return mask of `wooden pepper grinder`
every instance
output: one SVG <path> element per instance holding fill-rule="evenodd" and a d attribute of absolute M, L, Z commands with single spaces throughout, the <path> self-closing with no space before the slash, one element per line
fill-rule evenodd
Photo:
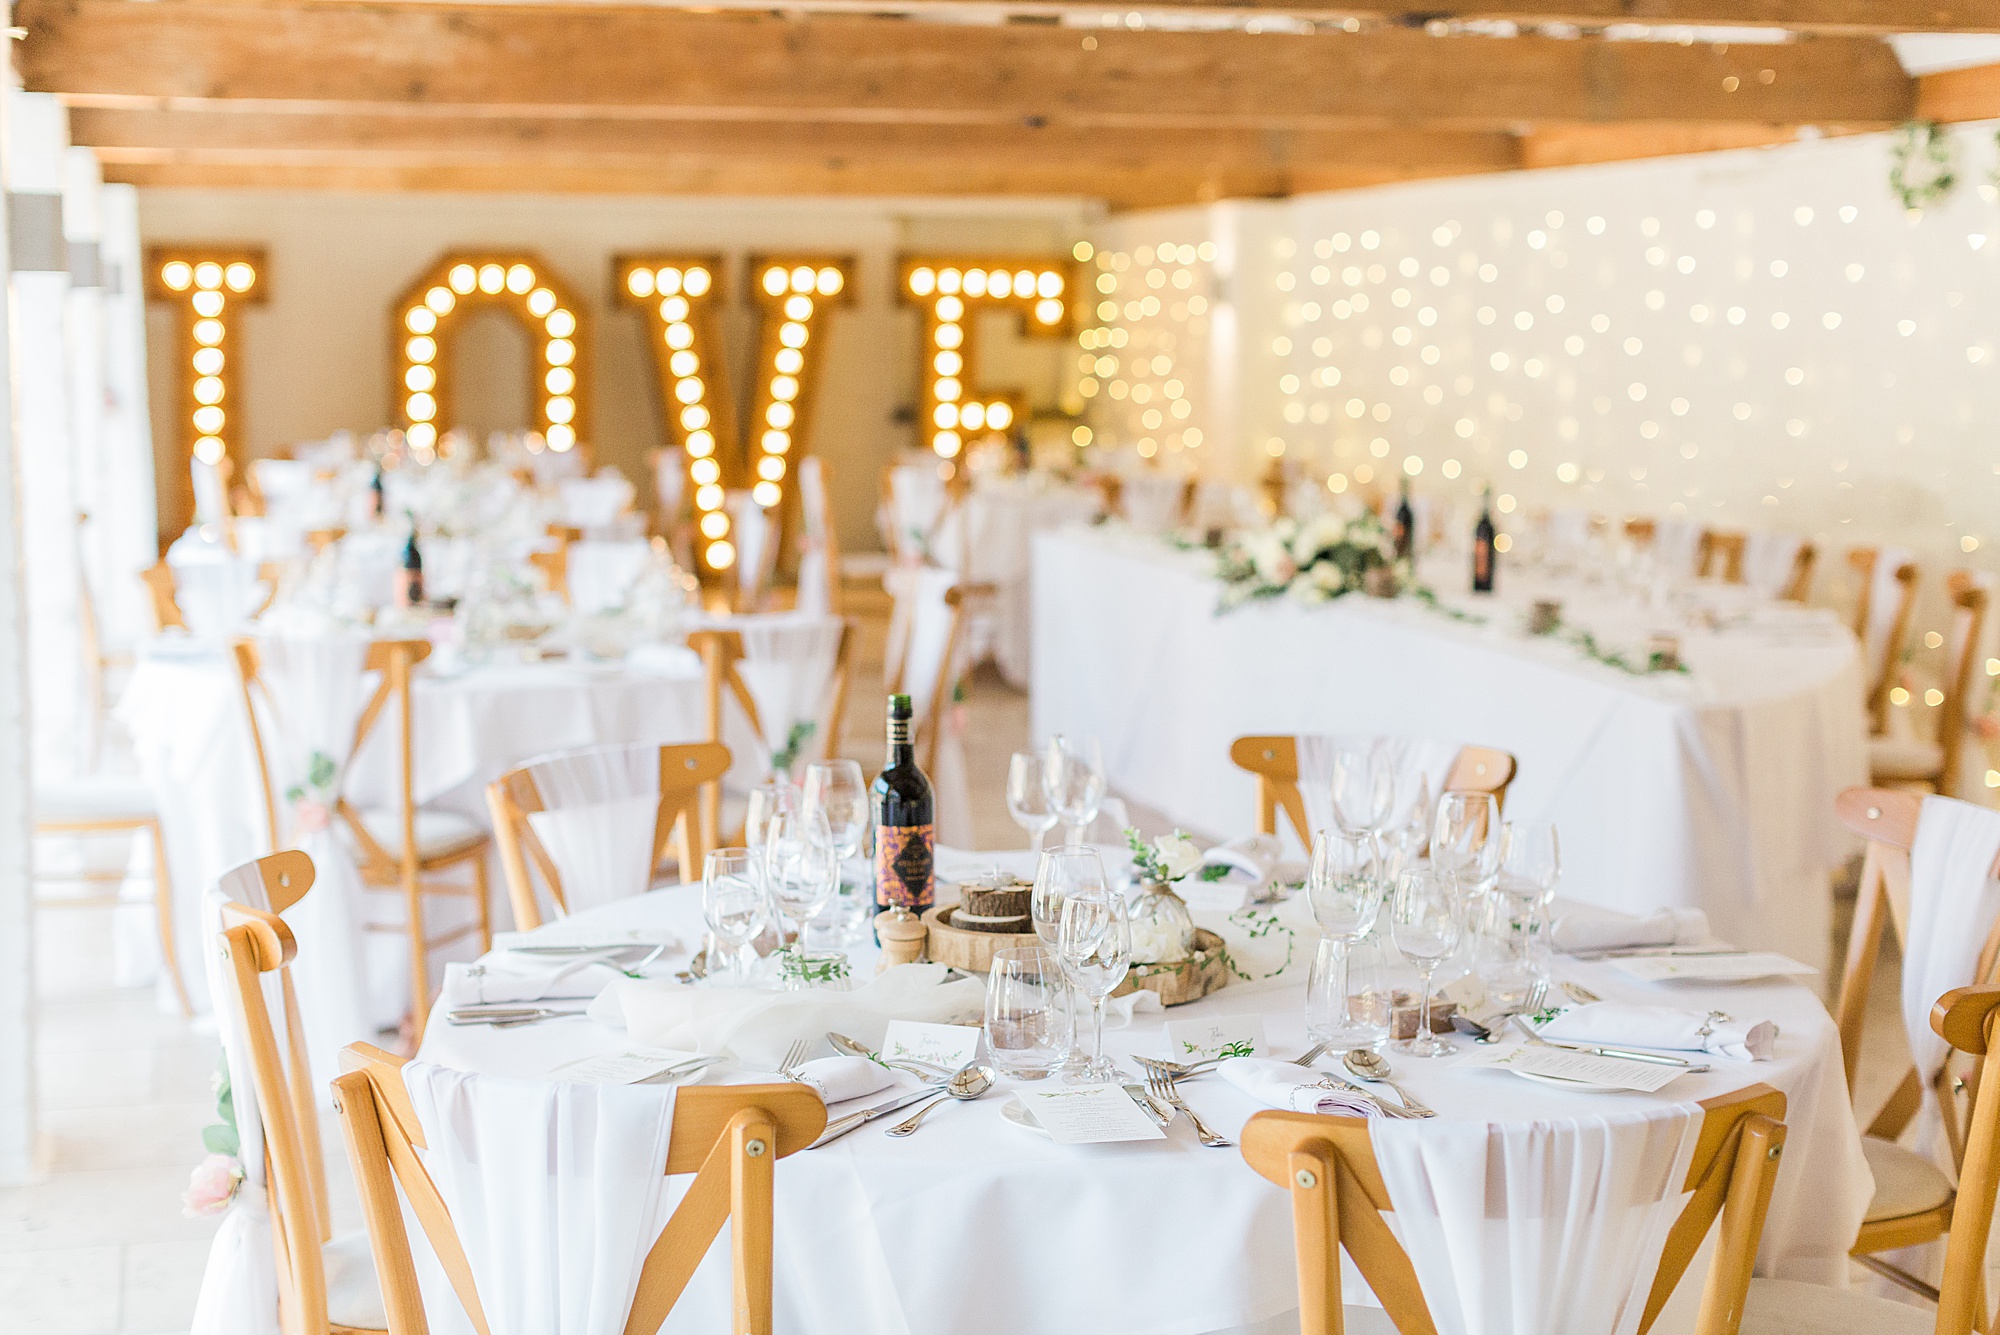
<path fill-rule="evenodd" d="M 905 908 L 894 908 L 879 914 L 875 923 L 882 950 L 877 972 L 902 964 L 919 962 L 924 952 L 927 938 L 927 928 L 918 915 Z"/>

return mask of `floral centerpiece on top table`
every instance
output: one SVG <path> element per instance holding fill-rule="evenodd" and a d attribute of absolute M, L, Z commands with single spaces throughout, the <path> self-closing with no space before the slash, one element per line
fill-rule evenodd
<path fill-rule="evenodd" d="M 1367 588 L 1372 571 L 1389 571 L 1396 559 L 1393 538 L 1374 511 L 1362 509 L 1349 514 L 1329 512 L 1304 520 L 1280 519 L 1263 530 L 1238 535 L 1218 554 L 1217 575 L 1225 587 L 1217 611 L 1229 611 L 1250 601 L 1286 596 L 1305 603 L 1322 603 Z"/>

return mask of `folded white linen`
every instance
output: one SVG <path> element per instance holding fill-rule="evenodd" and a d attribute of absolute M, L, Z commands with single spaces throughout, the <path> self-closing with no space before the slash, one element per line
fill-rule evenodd
<path fill-rule="evenodd" d="M 670 979 L 618 980 L 600 994 L 589 1010 L 593 1019 L 625 1027 L 635 1041 L 660 1047 L 726 1054 L 773 1069 L 795 1039 L 816 1040 L 833 1030 L 879 1049 L 890 1019 L 979 1023 L 983 1019 L 984 983 L 976 976 L 945 983 L 946 965 L 912 964 L 892 967 L 853 991 L 822 989 L 788 992 L 736 987 L 691 987 Z"/>
<path fill-rule="evenodd" d="M 2000 857 L 2000 813 L 1960 800 L 1929 795 L 1924 799 L 1910 855 L 1909 930 L 1903 951 L 1902 1010 L 1913 1057 L 1926 1081 L 1941 1067 L 1950 1049 L 1929 1026 L 1930 1008 L 1943 993 L 1974 981 L 1983 944 L 2000 906 L 2000 881 L 1992 875 L 1996 857 Z"/>
<path fill-rule="evenodd" d="M 1248 878 L 1255 888 L 1260 888 L 1268 882 L 1282 855 L 1282 844 L 1274 835 L 1254 834 L 1211 847 L 1203 856 L 1205 866 L 1221 865 Z"/>
<path fill-rule="evenodd" d="M 467 1006 L 564 999 L 587 999 L 596 997 L 610 981 L 625 976 L 601 957 L 535 960 L 518 956 L 493 955 L 478 963 L 448 962 L 440 999 L 447 1009 Z"/>
<path fill-rule="evenodd" d="M 1706 914 L 1697 908 L 1663 908 L 1644 918 L 1595 914 L 1563 917 L 1553 926 L 1551 939 L 1555 950 L 1573 953 L 1659 946 L 1696 945 L 1709 939 L 1709 926 Z"/>
<path fill-rule="evenodd" d="M 1247 1057 L 1227 1059 L 1217 1067 L 1218 1073 L 1227 1081 L 1252 1099 L 1269 1107 L 1285 1110 L 1348 1116 L 1384 1116 L 1380 1107 L 1362 1095 L 1324 1083 L 1315 1083 L 1302 1078 L 1313 1073 L 1291 1062 Z"/>
<path fill-rule="evenodd" d="M 1706 1017 L 1677 1008 L 1610 1002 L 1599 1002 L 1566 1010 L 1538 1031 L 1552 1041 L 1662 1049 L 1700 1051 L 1738 1061 L 1770 1060 L 1779 1032 L 1776 1024 L 1769 1021 L 1746 1023 L 1713 1015 Z"/>
<path fill-rule="evenodd" d="M 890 1069 L 866 1057 L 844 1055 L 821 1058 L 801 1064 L 794 1073 L 796 1079 L 814 1089 L 828 1105 L 866 1096 L 898 1082 L 896 1074 Z"/>

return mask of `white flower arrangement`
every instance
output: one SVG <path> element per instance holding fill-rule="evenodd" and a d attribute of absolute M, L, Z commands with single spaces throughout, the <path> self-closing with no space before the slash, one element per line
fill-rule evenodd
<path fill-rule="evenodd" d="M 1362 589 L 1370 571 L 1392 565 L 1396 559 L 1393 538 L 1372 510 L 1358 508 L 1347 513 L 1327 512 L 1302 522 L 1282 518 L 1266 529 L 1241 536 L 1219 552 L 1217 574 L 1225 587 L 1217 611 L 1229 611 L 1249 601 L 1285 596 L 1306 604 L 1323 603 Z"/>

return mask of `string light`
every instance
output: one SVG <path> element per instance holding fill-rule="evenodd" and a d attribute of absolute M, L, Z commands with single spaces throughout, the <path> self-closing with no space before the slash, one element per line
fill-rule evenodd
<path fill-rule="evenodd" d="M 148 255 L 148 296 L 175 304 L 179 315 L 183 407 L 178 416 L 184 454 L 209 466 L 219 466 L 239 452 L 241 413 L 232 401 L 232 379 L 240 364 L 235 307 L 264 302 L 264 251 L 244 249 L 231 250 L 163 248 Z"/>
<path fill-rule="evenodd" d="M 399 418 L 410 446 L 419 453 L 434 449 L 441 435 L 452 428 L 448 334 L 463 312 L 480 307 L 502 310 L 520 321 L 538 342 L 540 355 L 530 369 L 530 395 L 538 404 L 538 431 L 552 452 L 568 452 L 586 437 L 587 403 L 581 392 L 586 348 L 580 304 L 538 257 L 523 255 L 446 255 L 406 289 L 393 306 L 393 345 L 398 347 Z"/>
<path fill-rule="evenodd" d="M 800 442 L 805 442 L 827 309 L 848 299 L 850 258 L 789 256 L 752 257 L 748 265 L 750 296 L 761 312 L 757 370 L 743 429 L 739 435 L 715 322 L 719 256 L 638 255 L 617 258 L 617 289 L 623 302 L 648 315 L 669 430 L 685 454 L 703 548 L 700 566 L 709 575 L 730 569 L 738 555 L 725 505 L 729 488 L 740 478 L 748 484 L 752 501 L 766 511 L 780 505 Z"/>
<path fill-rule="evenodd" d="M 1072 330 L 1068 296 L 1075 287 L 1069 262 L 961 256 L 905 257 L 901 267 L 900 292 L 924 314 L 919 356 L 921 393 L 918 422 L 928 445 L 940 459 L 953 460 L 977 438 L 1006 432 L 1020 419 L 1025 401 L 1017 391 L 985 391 L 970 384 L 976 357 L 977 308 L 1017 311 L 1024 333 L 1037 337 L 1066 337 Z"/>

